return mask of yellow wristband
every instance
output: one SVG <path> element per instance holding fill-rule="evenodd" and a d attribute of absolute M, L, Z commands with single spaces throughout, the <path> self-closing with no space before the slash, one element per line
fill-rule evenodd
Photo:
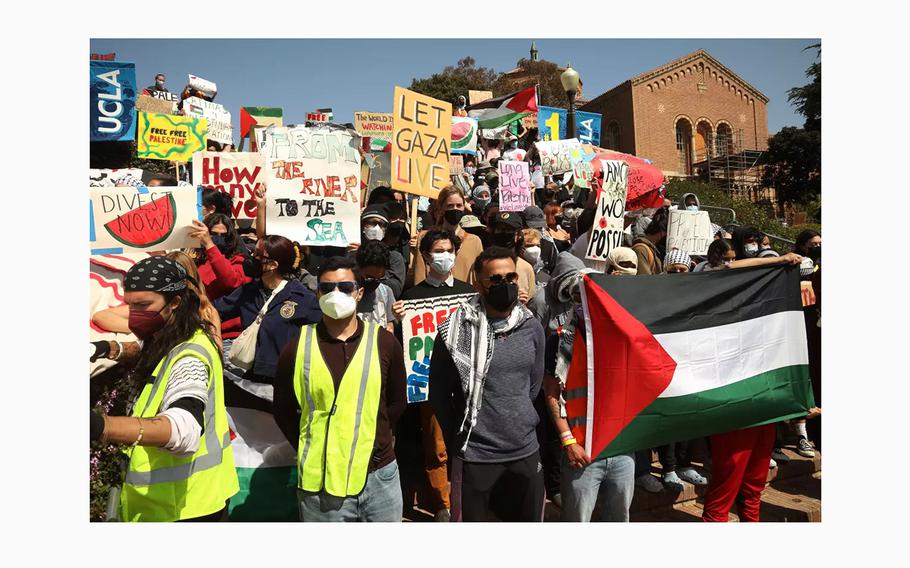
<path fill-rule="evenodd" d="M 134 447 L 138 445 L 142 439 L 144 432 L 144 427 L 143 427 L 141 422 L 141 418 L 137 417 L 137 420 L 139 424 L 139 433 L 137 439 L 132 443 L 131 447 Z"/>
<path fill-rule="evenodd" d="M 566 447 L 577 443 L 577 440 L 573 437 L 562 440 L 562 443 L 561 441 L 563 447 Z"/>

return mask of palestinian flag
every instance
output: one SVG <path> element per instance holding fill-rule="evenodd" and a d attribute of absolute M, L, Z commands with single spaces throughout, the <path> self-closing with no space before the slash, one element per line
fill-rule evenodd
<path fill-rule="evenodd" d="M 529 114 L 537 112 L 537 87 L 533 86 L 521 91 L 497 98 L 488 99 L 466 107 L 469 117 L 478 119 L 478 129 L 489 129 L 496 128 L 520 119 Z"/>
<path fill-rule="evenodd" d="M 591 457 L 605 457 L 680 441 L 804 416 L 815 405 L 809 379 L 808 358 L 798 267 L 776 266 L 681 274 L 625 277 L 590 274 L 584 278 L 583 295 L 584 325 L 574 337 L 572 357 L 566 380 L 567 416 L 574 435 Z"/>
<path fill-rule="evenodd" d="M 283 109 L 276 107 L 241 107 L 240 116 L 240 138 L 248 136 L 251 126 L 261 125 L 266 126 L 271 125 L 282 126 Z"/>

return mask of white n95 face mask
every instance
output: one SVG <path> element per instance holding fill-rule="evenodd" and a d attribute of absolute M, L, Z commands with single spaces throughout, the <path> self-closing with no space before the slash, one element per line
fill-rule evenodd
<path fill-rule="evenodd" d="M 432 263 L 431 261 L 431 266 L 434 271 L 440 274 L 448 274 L 453 268 L 455 261 L 455 254 L 448 252 L 443 252 L 439 253 L 431 253 Z"/>
<path fill-rule="evenodd" d="M 525 260 L 529 262 L 533 267 L 540 258 L 541 252 L 541 248 L 535 245 L 527 247 L 524 252 L 524 256 Z"/>
<path fill-rule="evenodd" d="M 338 290 L 335 290 L 320 297 L 319 304 L 322 312 L 329 317 L 336 320 L 343 319 L 351 316 L 356 311 L 357 302 L 353 296 L 344 293 Z"/>
<path fill-rule="evenodd" d="M 383 228 L 378 225 L 373 225 L 365 228 L 363 232 L 366 239 L 369 240 L 379 240 L 383 239 L 385 232 Z"/>

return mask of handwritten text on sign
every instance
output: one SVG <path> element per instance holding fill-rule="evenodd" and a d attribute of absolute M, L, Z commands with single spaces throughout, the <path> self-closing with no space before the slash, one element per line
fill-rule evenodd
<path fill-rule="evenodd" d="M 427 401 L 429 387 L 429 369 L 433 346 L 439 326 L 459 307 L 467 301 L 474 294 L 458 294 L 425 299 L 403 301 L 406 315 L 402 321 L 402 327 L 408 403 Z"/>
<path fill-rule="evenodd" d="M 529 164 L 525 162 L 500 160 L 498 164 L 500 191 L 500 211 L 519 212 L 531 205 L 531 199 L 529 187 Z"/>
<path fill-rule="evenodd" d="M 541 159 L 542 173 L 544 176 L 564 173 L 572 171 L 572 166 L 573 162 L 580 160 L 582 155 L 582 148 L 580 142 L 574 138 L 562 140 L 545 142 L 536 142 L 535 145 L 538 150 Z"/>
<path fill-rule="evenodd" d="M 667 239 L 667 250 L 678 249 L 693 255 L 705 255 L 709 246 L 713 241 L 709 212 L 704 211 L 693 212 L 681 210 L 670 210 Z"/>
<path fill-rule="evenodd" d="M 392 188 L 400 191 L 434 198 L 449 182 L 449 172 L 451 124 L 452 109 L 451 104 L 396 86 L 394 92 L 392 158 Z"/>
<path fill-rule="evenodd" d="M 305 245 L 345 246 L 360 242 L 360 193 L 361 159 L 358 149 L 360 138 L 351 130 L 325 126 L 313 127 L 268 127 L 261 151 L 266 161 L 267 204 L 266 217 L 269 234 L 281 235 Z"/>
<path fill-rule="evenodd" d="M 198 218 L 199 193 L 196 188 L 158 186 L 142 194 L 135 188 L 93 188 L 89 189 L 90 201 L 90 240 L 92 249 L 120 249 L 127 252 L 167 250 L 182 248 L 194 248 L 199 246 L 199 240 L 189 238 L 191 221 Z"/>
<path fill-rule="evenodd" d="M 622 246 L 624 225 L 623 220 L 627 195 L 629 169 L 627 164 L 618 160 L 601 160 L 602 171 L 603 177 L 595 212 L 595 217 L 586 253 L 586 258 L 596 260 L 606 260 L 608 254 L 614 248 Z"/>
<path fill-rule="evenodd" d="M 223 153 L 201 152 L 193 155 L 193 181 L 207 189 L 216 189 L 231 196 L 233 203 L 232 217 L 239 219 L 255 219 L 257 205 L 255 191 L 265 185 L 265 163 L 262 155 L 257 152 L 229 152 Z"/>
<path fill-rule="evenodd" d="M 206 150 L 206 142 L 207 120 L 203 118 L 138 112 L 137 157 L 142 158 L 185 162 L 190 160 L 193 153 Z"/>

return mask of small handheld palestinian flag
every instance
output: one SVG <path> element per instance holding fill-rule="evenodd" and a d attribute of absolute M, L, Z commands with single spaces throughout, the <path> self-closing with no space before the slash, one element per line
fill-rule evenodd
<path fill-rule="evenodd" d="M 537 87 L 535 86 L 498 98 L 488 99 L 466 107 L 469 117 L 478 119 L 478 129 L 494 129 L 520 119 L 527 115 L 538 111 L 537 98 Z"/>
<path fill-rule="evenodd" d="M 240 118 L 240 137 L 243 138 L 249 135 L 251 126 L 266 126 L 271 125 L 282 126 L 283 110 L 278 107 L 241 107 Z"/>
<path fill-rule="evenodd" d="M 590 274 L 583 279 L 584 332 L 575 335 L 565 394 L 569 424 L 577 440 L 594 459 L 803 416 L 815 405 L 809 378 L 808 355 L 798 267 L 773 266 L 682 274 L 624 277 Z"/>

